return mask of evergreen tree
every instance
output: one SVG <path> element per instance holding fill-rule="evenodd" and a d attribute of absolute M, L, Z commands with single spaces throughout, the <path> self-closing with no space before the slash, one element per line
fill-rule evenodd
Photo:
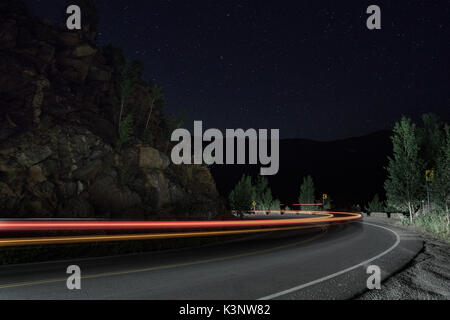
<path fill-rule="evenodd" d="M 367 213 L 380 212 L 384 212 L 385 210 L 385 205 L 383 201 L 380 201 L 379 195 L 377 194 L 376 194 L 373 199 L 374 200 L 370 201 L 365 209 L 366 209 Z"/>
<path fill-rule="evenodd" d="M 135 89 L 138 78 L 135 70 L 127 59 L 124 64 L 121 68 L 120 76 L 119 80 L 117 84 L 117 89 L 119 105 L 118 128 L 119 139 L 116 144 L 119 151 L 122 145 L 130 140 L 133 133 L 133 124 L 134 124 L 132 112 L 127 108 L 131 96 Z"/>
<path fill-rule="evenodd" d="M 304 178 L 303 182 L 300 189 L 299 203 L 302 204 L 314 204 L 315 202 L 315 189 L 313 179 L 309 174 L 308 176 Z M 313 206 L 303 206 L 302 209 L 306 211 L 311 210 L 317 209 Z"/>
<path fill-rule="evenodd" d="M 240 215 L 242 219 L 244 214 L 253 208 L 251 206 L 255 196 L 255 191 L 252 185 L 251 177 L 244 175 L 232 191 L 229 196 L 229 202 L 231 209 L 237 211 L 239 215 Z"/>
<path fill-rule="evenodd" d="M 393 146 L 393 158 L 389 157 L 389 164 L 387 168 L 388 174 L 388 178 L 385 184 L 386 193 L 389 206 L 401 210 L 407 209 L 410 215 L 410 219 L 412 223 L 417 203 L 418 205 L 423 194 L 424 182 L 424 167 L 423 162 L 419 156 L 419 141 L 417 133 L 416 125 L 412 123 L 410 119 L 403 117 L 401 121 L 394 126 L 394 134 L 392 138 Z"/>
<path fill-rule="evenodd" d="M 123 145 L 130 141 L 132 139 L 133 131 L 134 120 L 132 114 L 128 114 L 120 123 L 119 128 L 119 137 L 116 143 L 116 147 L 118 151 L 120 151 Z"/>
<path fill-rule="evenodd" d="M 254 189 L 255 191 L 255 200 L 257 204 L 257 209 L 260 210 L 271 210 L 273 199 L 271 190 L 268 183 L 268 178 L 259 176 L 257 179 Z"/>
<path fill-rule="evenodd" d="M 269 209 L 273 211 L 277 211 L 281 210 L 281 204 L 280 200 L 276 199 L 274 200 L 272 200 L 271 204 Z"/>

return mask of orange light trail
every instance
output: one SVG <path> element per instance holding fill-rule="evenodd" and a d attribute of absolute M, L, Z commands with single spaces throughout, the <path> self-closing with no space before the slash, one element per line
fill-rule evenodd
<path fill-rule="evenodd" d="M 186 238 L 218 236 L 261 233 L 266 232 L 283 231 L 296 230 L 308 228 L 312 226 L 298 226 L 296 227 L 270 228 L 266 229 L 248 229 L 240 230 L 220 231 L 198 232 L 163 233 L 149 234 L 113 235 L 91 236 L 76 236 L 54 237 L 18 238 L 4 239 L 0 239 L 0 247 L 33 246 L 40 245 L 63 244 L 83 243 L 102 242 L 132 241 L 141 240 Z M 325 227 L 328 225 L 315 225 L 315 228 Z"/>
<path fill-rule="evenodd" d="M 129 241 L 159 239 L 205 237 L 269 232 L 301 229 L 327 226 L 331 223 L 344 222 L 349 222 L 361 219 L 362 215 L 357 213 L 335 212 L 318 212 L 310 211 L 306 214 L 315 215 L 319 217 L 264 220 L 252 220 L 242 221 L 238 220 L 228 221 L 0 221 L 0 231 L 6 232 L 17 231 L 31 231 L 35 232 L 52 231 L 90 231 L 125 230 L 131 231 L 170 230 L 181 230 L 177 232 L 142 234 L 108 235 L 96 235 L 74 236 L 19 238 L 12 238 L 0 239 L 0 247 L 24 246 L 77 243 Z M 290 210 L 284 211 L 249 211 L 253 213 L 274 213 L 305 214 L 305 211 Z M 204 232 L 190 229 L 206 229 Z M 235 229 L 237 228 L 248 228 L 246 229 Z"/>
<path fill-rule="evenodd" d="M 99 230 L 158 230 L 191 229 L 215 229 L 257 227 L 271 227 L 301 225 L 315 223 L 347 221 L 355 220 L 361 218 L 360 214 L 351 213 L 329 212 L 311 212 L 308 214 L 317 215 L 320 217 L 284 219 L 260 220 L 251 220 L 241 221 L 237 220 L 227 221 L 0 221 L 0 232 L 23 231 L 83 231 L 88 230 L 92 231 Z M 279 211 L 249 211 L 252 213 L 282 213 L 305 214 L 305 212 L 293 210 Z"/>

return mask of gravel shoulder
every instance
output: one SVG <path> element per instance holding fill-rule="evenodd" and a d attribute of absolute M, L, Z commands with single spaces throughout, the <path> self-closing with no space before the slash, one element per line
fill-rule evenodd
<path fill-rule="evenodd" d="M 356 299 L 362 300 L 450 300 L 450 245 L 435 239 L 414 227 L 410 227 L 400 226 L 397 219 L 394 217 L 389 219 L 383 214 L 376 214 L 371 217 L 366 217 L 365 221 L 391 225 L 409 232 L 414 232 L 418 234 L 424 242 L 424 246 L 421 252 L 401 271 L 384 282 L 381 290 L 375 290 L 365 293 Z"/>

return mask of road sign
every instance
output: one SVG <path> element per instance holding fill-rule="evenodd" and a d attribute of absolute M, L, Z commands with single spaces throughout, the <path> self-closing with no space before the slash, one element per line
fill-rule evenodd
<path fill-rule="evenodd" d="M 425 174 L 426 176 L 426 181 L 429 182 L 433 181 L 434 179 L 434 170 L 426 170 Z"/>
<path fill-rule="evenodd" d="M 323 200 L 327 200 L 328 199 L 328 195 L 327 194 L 323 194 Z"/>
<path fill-rule="evenodd" d="M 256 207 L 257 204 L 254 200 L 252 203 L 252 207 Z"/>

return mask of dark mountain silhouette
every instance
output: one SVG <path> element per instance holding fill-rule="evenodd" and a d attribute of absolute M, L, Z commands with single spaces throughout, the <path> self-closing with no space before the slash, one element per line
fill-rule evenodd
<path fill-rule="evenodd" d="M 391 131 L 381 131 L 369 135 L 330 142 L 319 142 L 301 139 L 289 139 L 280 141 L 280 169 L 277 175 L 269 178 L 273 194 L 284 203 L 288 204 L 297 203 L 301 182 L 304 176 L 309 174 L 313 176 L 316 188 L 317 198 L 320 199 L 323 193 L 327 193 L 331 198 L 336 208 L 352 208 L 358 204 L 363 207 L 377 193 L 383 194 L 383 184 L 386 178 L 386 168 L 388 156 L 392 153 L 391 136 Z M 260 166 L 240 165 L 228 165 L 224 166 L 213 166 L 211 170 L 216 182 L 219 192 L 226 198 L 243 174 L 250 174 L 255 177 L 259 174 Z"/>

